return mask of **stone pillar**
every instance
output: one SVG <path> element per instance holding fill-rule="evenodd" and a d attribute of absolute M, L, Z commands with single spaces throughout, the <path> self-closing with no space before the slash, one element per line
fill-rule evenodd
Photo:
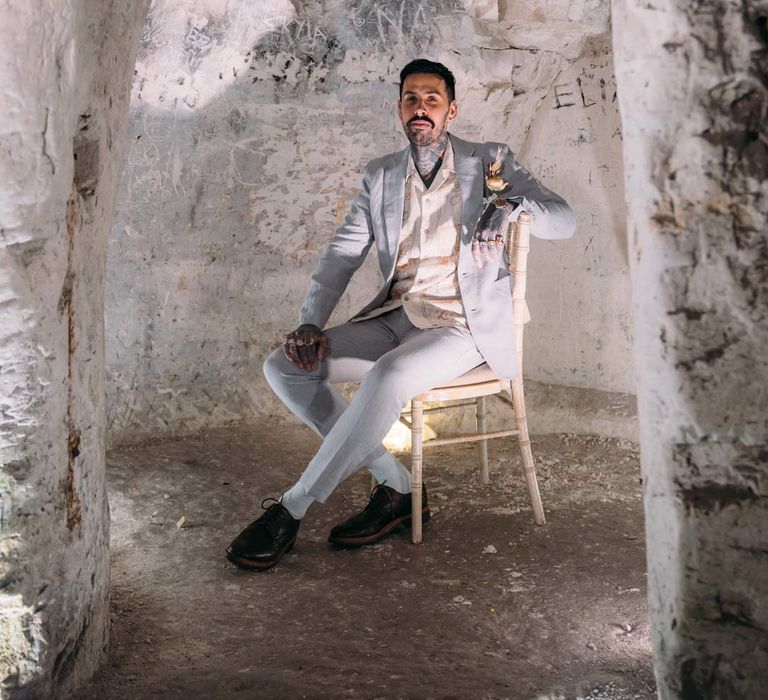
<path fill-rule="evenodd" d="M 682 0 L 615 0 L 613 4 L 613 43 L 624 136 L 625 179 L 632 274 L 649 573 L 649 592 L 659 694 L 663 698 L 764 698 L 768 679 L 768 270 L 768 9 L 765 2 L 716 0 L 693 3 Z"/>
<path fill-rule="evenodd" d="M 0 349 L 0 697 L 39 698 L 63 696 L 93 672 L 104 654 L 108 627 L 108 509 L 105 490 L 103 286 L 107 235 L 112 220 L 134 60 L 148 1 L 126 2 L 119 0 L 11 0 L 0 5 Z"/>

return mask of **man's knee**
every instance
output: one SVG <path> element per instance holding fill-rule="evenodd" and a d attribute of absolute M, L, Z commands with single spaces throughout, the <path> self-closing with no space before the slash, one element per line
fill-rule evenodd
<path fill-rule="evenodd" d="M 278 348 L 268 355 L 263 364 L 263 374 L 269 385 L 274 389 L 280 384 L 282 379 L 285 375 L 286 371 L 291 365 L 285 356 L 282 348 Z"/>
<path fill-rule="evenodd" d="M 319 367 L 315 370 L 308 372 L 302 369 L 288 360 L 284 353 L 282 348 L 278 348 L 268 355 L 263 364 L 263 373 L 272 390 L 278 392 L 278 388 L 284 385 L 287 380 L 291 385 L 304 380 L 309 381 L 315 381 L 320 375 L 321 371 Z"/>

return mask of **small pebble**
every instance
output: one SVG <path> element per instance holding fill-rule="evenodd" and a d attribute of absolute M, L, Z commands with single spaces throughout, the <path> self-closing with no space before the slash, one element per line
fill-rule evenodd
<path fill-rule="evenodd" d="M 453 602 L 463 605 L 467 606 L 471 606 L 472 602 L 466 599 L 463 596 L 459 595 L 452 598 Z"/>

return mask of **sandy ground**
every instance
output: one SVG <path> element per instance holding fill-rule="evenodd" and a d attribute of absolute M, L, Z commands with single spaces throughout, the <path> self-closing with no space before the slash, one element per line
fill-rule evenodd
<path fill-rule="evenodd" d="M 363 473 L 348 480 L 324 505 L 314 505 L 305 519 L 294 551 L 268 572 L 241 572 L 226 561 L 223 549 L 239 530 L 260 514 L 261 498 L 277 495 L 295 479 L 318 443 L 305 428 L 269 422 L 258 428 L 217 430 L 194 438 L 117 451 L 109 456 L 112 523 L 112 634 L 105 668 L 78 697 L 84 700 L 158 698 L 462 698 L 637 700 L 655 697 L 646 606 L 646 585 L 638 453 L 634 445 L 603 438 L 551 435 L 534 438 L 533 445 L 548 525 L 534 526 L 515 444 L 507 440 L 491 443 L 492 484 L 478 484 L 474 444 L 428 451 L 424 478 L 434 515 L 421 546 L 411 545 L 405 529 L 377 545 L 357 550 L 335 550 L 325 543 L 329 527 L 365 505 L 370 481 Z"/>

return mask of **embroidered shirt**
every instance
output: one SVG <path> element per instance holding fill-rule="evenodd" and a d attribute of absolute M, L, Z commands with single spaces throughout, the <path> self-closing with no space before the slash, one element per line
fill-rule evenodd
<path fill-rule="evenodd" d="M 430 328 L 448 326 L 467 328 L 463 304 L 460 296 L 457 269 L 461 228 L 462 196 L 458 174 L 455 169 L 453 148 L 449 140 L 442 165 L 430 187 L 426 188 L 410 155 L 407 170 L 404 197 L 403 219 L 393 280 L 388 298 L 381 307 L 356 320 L 368 319 L 402 306 L 411 323 L 418 328 Z"/>

